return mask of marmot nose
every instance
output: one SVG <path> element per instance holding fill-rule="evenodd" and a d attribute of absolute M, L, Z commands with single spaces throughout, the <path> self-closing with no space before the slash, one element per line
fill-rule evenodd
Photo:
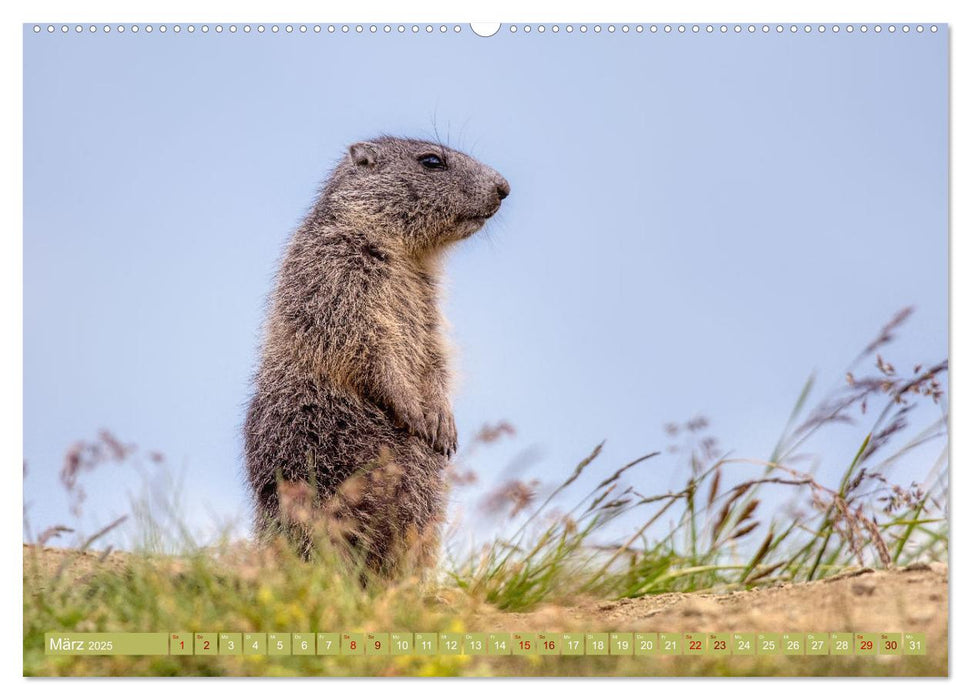
<path fill-rule="evenodd" d="M 510 187 L 508 182 L 504 178 L 500 177 L 496 182 L 496 190 L 500 200 L 505 199 L 510 193 Z"/>

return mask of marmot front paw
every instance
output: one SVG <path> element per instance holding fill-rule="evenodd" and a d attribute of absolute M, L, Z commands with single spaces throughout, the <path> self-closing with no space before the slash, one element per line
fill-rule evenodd
<path fill-rule="evenodd" d="M 422 409 L 421 405 L 417 403 L 403 403 L 399 402 L 395 407 L 395 414 L 398 421 L 410 434 L 415 435 L 431 442 L 432 438 L 432 434 L 431 425 Z"/>
<path fill-rule="evenodd" d="M 432 429 L 431 442 L 434 449 L 447 457 L 451 457 L 455 454 L 457 446 L 457 433 L 453 413 L 446 407 L 438 411 L 432 411 L 427 418 L 428 422 Z"/>

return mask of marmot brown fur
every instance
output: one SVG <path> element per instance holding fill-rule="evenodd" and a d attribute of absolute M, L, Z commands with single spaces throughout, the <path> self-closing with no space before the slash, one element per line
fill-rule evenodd
<path fill-rule="evenodd" d="M 435 547 L 445 505 L 445 469 L 458 444 L 450 402 L 448 361 L 437 297 L 443 251 L 481 229 L 511 190 L 502 175 L 466 155 L 433 142 L 384 137 L 353 145 L 325 183 L 317 201 L 292 238 L 280 267 L 266 327 L 262 358 L 244 428 L 247 476 L 255 500 L 257 531 L 262 534 L 285 532 L 309 553 L 318 534 L 361 553 L 370 570 L 392 575 L 401 565 L 403 554 L 417 549 L 424 562 Z"/>

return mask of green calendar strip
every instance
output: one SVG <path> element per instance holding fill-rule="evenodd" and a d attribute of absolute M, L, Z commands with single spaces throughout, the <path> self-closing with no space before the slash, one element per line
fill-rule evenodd
<path fill-rule="evenodd" d="M 59 656 L 90 655 L 155 655 L 214 656 L 218 655 L 319 656 L 467 655 L 474 656 L 567 656 L 585 655 L 606 656 L 898 656 L 927 654 L 925 633 L 901 632 L 864 633 L 838 632 L 775 633 L 627 632 L 550 633 L 546 632 L 471 632 L 466 633 L 404 632 L 308 632 L 243 633 L 221 632 L 118 633 L 46 633 L 45 654 Z"/>

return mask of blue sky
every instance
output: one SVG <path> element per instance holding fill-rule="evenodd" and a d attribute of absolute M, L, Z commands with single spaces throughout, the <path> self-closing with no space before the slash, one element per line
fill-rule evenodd
<path fill-rule="evenodd" d="M 188 519 L 202 531 L 214 518 L 247 521 L 240 430 L 257 353 L 265 302 L 283 246 L 346 144 L 383 132 L 443 139 L 501 171 L 513 188 L 497 220 L 450 255 L 446 304 L 456 351 L 456 415 L 462 443 L 484 423 L 508 420 L 518 436 L 468 458 L 484 482 L 498 477 L 517 455 L 531 454 L 531 475 L 557 483 L 602 439 L 604 471 L 670 443 L 662 424 L 706 414 L 722 445 L 739 455 L 766 459 L 807 376 L 815 369 L 825 387 L 840 382 L 845 367 L 897 309 L 912 304 L 918 311 L 887 355 L 901 368 L 947 355 L 947 34 L 601 34 L 398 35 L 34 34 L 25 28 L 24 111 L 24 494 L 34 528 L 73 520 L 56 478 L 69 445 L 107 428 L 127 442 L 164 452 L 183 481 Z M 82 525 L 89 531 L 125 511 L 142 478 L 129 467 L 110 465 L 84 478 L 89 496 Z M 820 478 L 833 483 L 854 451 L 863 430 L 846 428 L 817 445 Z M 631 476 L 639 491 L 654 494 L 682 483 L 678 459 L 667 454 Z M 916 455 L 902 481 L 928 472 L 927 455 Z"/>

